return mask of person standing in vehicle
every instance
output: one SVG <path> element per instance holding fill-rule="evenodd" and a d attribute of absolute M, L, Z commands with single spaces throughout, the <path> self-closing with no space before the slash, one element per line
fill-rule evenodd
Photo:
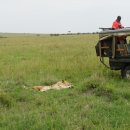
<path fill-rule="evenodd" d="M 120 50 L 119 54 L 124 54 L 125 53 L 126 55 L 127 51 L 127 48 L 125 44 L 127 43 L 126 38 L 126 36 L 117 36 L 116 39 L 117 46 L 117 50 L 120 49 L 118 50 L 122 49 L 126 50 L 122 52 Z M 112 27 L 113 30 L 124 28 L 122 25 L 121 20 L 121 16 L 118 16 L 116 20 L 113 22 Z M 118 52 L 117 51 L 117 53 L 118 53 Z"/>
<path fill-rule="evenodd" d="M 124 28 L 122 25 L 121 20 L 121 16 L 118 16 L 116 20 L 114 21 L 112 25 L 112 29 L 115 29 L 113 30 L 118 29 Z"/>

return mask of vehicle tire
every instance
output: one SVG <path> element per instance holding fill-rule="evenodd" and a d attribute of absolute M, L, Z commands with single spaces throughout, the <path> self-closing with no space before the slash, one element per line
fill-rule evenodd
<path fill-rule="evenodd" d="M 125 68 L 121 70 L 121 74 L 122 78 L 129 79 L 130 81 L 130 66 L 126 66 Z"/>

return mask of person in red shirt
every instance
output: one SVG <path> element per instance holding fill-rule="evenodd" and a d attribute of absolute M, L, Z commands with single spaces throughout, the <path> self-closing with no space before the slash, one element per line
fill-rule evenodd
<path fill-rule="evenodd" d="M 120 21 L 121 21 L 121 16 L 118 16 L 116 20 L 114 21 L 112 25 L 112 29 L 115 29 L 113 30 L 118 29 L 124 28 L 123 27 Z"/>
<path fill-rule="evenodd" d="M 124 45 L 128 42 L 126 40 L 126 36 L 118 36 L 116 37 L 117 49 L 122 49 L 122 48 L 126 50 L 126 47 Z M 121 20 L 121 16 L 118 16 L 116 20 L 113 22 L 112 27 L 113 30 L 124 28 L 122 25 Z M 120 55 L 122 52 L 119 52 Z M 126 52 L 126 51 L 125 50 L 125 52 Z M 118 52 L 117 51 L 117 53 L 118 53 Z"/>

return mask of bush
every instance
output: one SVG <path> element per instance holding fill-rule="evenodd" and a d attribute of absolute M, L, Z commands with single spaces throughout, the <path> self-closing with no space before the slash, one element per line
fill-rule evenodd
<path fill-rule="evenodd" d="M 13 106 L 14 105 L 14 101 L 13 101 L 12 97 L 11 97 L 5 93 L 4 92 L 0 92 L 0 106 L 9 108 Z"/>

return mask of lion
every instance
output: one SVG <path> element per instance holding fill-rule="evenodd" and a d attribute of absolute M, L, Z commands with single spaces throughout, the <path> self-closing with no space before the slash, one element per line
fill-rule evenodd
<path fill-rule="evenodd" d="M 68 82 L 64 80 L 62 80 L 52 85 L 48 86 L 34 86 L 33 89 L 39 91 L 43 92 L 49 90 L 53 89 L 58 90 L 64 89 L 72 87 L 72 85 Z"/>

